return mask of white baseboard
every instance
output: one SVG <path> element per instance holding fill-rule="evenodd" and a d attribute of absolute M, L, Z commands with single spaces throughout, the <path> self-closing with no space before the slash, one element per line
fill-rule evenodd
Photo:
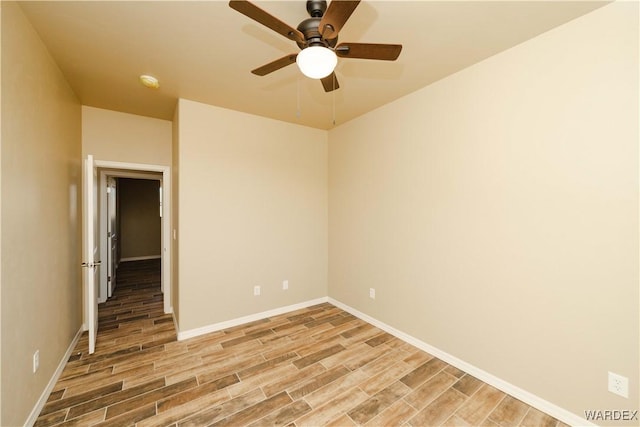
<path fill-rule="evenodd" d="M 25 423 L 25 426 L 30 427 L 34 425 L 48 398 L 64 369 L 84 330 L 84 325 L 83 325 L 76 334 L 51 378 L 31 412 Z"/>
<path fill-rule="evenodd" d="M 144 260 L 161 259 L 161 255 L 153 255 L 149 256 L 131 257 L 129 257 L 120 259 L 120 262 L 139 261 Z"/>
<path fill-rule="evenodd" d="M 475 366 L 403 332 L 332 298 L 328 298 L 328 302 L 404 341 L 477 378 L 488 384 L 565 423 L 574 426 L 596 426 L 596 425 L 579 416 L 514 385 L 495 376 Z"/>
<path fill-rule="evenodd" d="M 209 333 L 225 329 L 254 321 L 286 313 L 319 304 L 329 301 L 328 297 L 323 297 L 296 304 L 270 310 L 214 324 L 198 328 L 185 331 L 179 331 L 177 335 L 179 341 Z M 177 329 L 177 323 L 173 318 Z"/>

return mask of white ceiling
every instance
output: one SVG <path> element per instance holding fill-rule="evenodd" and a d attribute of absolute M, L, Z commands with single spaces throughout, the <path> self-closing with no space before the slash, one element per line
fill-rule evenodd
<path fill-rule="evenodd" d="M 340 59 L 336 70 L 341 89 L 325 94 L 320 83 L 303 77 L 294 64 L 264 77 L 252 75 L 250 70 L 290 53 L 299 52 L 295 43 L 231 9 L 225 1 L 65 1 L 21 2 L 22 8 L 38 32 L 81 102 L 85 105 L 171 120 L 178 97 L 326 130 L 333 127 L 333 117 L 340 124 L 606 4 L 602 2 L 577 1 L 362 1 L 340 33 L 340 42 L 399 43 L 405 47 L 396 62 Z M 254 3 L 293 27 L 308 17 L 303 0 L 290 1 L 258 1 Z M 151 74 L 159 78 L 161 86 L 158 90 L 147 89 L 138 82 L 139 74 Z"/>

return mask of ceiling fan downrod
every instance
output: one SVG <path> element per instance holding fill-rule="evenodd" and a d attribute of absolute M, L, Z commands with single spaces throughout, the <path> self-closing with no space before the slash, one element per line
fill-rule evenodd
<path fill-rule="evenodd" d="M 326 0 L 307 0 L 306 7 L 307 11 L 311 17 L 317 17 L 321 18 L 324 14 L 327 8 L 327 4 Z"/>

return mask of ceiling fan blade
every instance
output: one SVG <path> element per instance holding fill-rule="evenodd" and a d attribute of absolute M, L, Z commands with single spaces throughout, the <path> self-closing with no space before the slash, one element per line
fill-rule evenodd
<path fill-rule="evenodd" d="M 259 76 L 264 76 L 270 73 L 280 69 L 293 63 L 296 61 L 297 54 L 290 54 L 253 70 L 251 72 Z"/>
<path fill-rule="evenodd" d="M 335 74 L 335 71 L 328 76 L 322 79 L 321 80 L 322 84 L 324 88 L 325 92 L 330 92 L 340 87 L 338 83 L 337 78 Z"/>
<path fill-rule="evenodd" d="M 340 43 L 335 49 L 336 56 L 350 58 L 366 59 L 385 60 L 392 61 L 397 59 L 402 50 L 402 45 L 396 44 L 380 44 L 358 43 Z"/>
<path fill-rule="evenodd" d="M 297 42 L 304 42 L 304 35 L 298 30 L 281 21 L 247 0 L 231 0 L 228 5 L 233 9 L 256 21 L 286 37 Z"/>
<path fill-rule="evenodd" d="M 334 39 L 360 2 L 360 0 L 352 1 L 338 0 L 331 1 L 320 22 L 318 28 L 318 30 L 324 39 Z"/>

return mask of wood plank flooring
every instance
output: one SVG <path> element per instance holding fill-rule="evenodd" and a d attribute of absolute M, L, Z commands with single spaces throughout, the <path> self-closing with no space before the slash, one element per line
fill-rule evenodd
<path fill-rule="evenodd" d="M 564 424 L 428 354 L 327 303 L 178 342 L 172 316 L 164 314 L 158 260 L 121 263 L 115 296 L 99 307 L 99 328 L 96 353 L 89 355 L 86 334 L 82 337 L 36 422 L 36 426 L 271 426 L 400 426 L 564 426 Z"/>

